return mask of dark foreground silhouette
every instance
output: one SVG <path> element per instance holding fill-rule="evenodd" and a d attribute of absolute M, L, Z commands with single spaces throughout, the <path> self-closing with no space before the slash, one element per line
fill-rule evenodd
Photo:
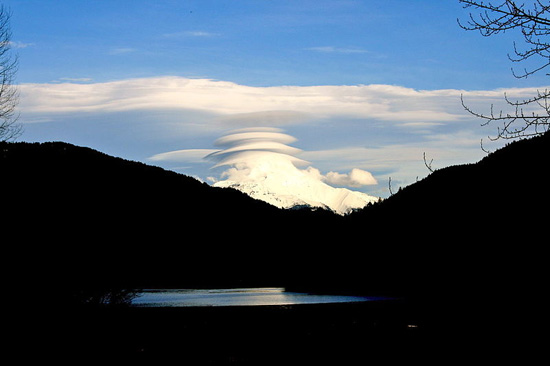
<path fill-rule="evenodd" d="M 466 357 L 490 342 L 498 348 L 486 347 L 485 357 L 533 356 L 539 348 L 538 329 L 543 318 L 542 299 L 545 291 L 547 186 L 546 179 L 550 142 L 548 133 L 536 138 L 515 142 L 474 164 L 443 168 L 385 200 L 344 218 L 324 211 L 282 211 L 232 190 L 213 188 L 185 176 L 64 143 L 0 143 L 0 170 L 3 196 L 2 213 L 4 258 L 9 265 L 7 283 L 13 286 L 22 348 L 47 350 L 59 354 L 69 354 L 69 348 L 86 355 L 125 350 L 135 356 L 140 339 L 133 338 L 141 324 L 148 350 L 164 348 L 154 338 L 161 333 L 172 351 L 198 349 L 220 359 L 235 357 L 244 362 L 251 359 L 231 352 L 249 342 L 258 349 L 290 347 L 285 339 L 301 332 L 315 334 L 305 343 L 304 350 L 316 349 L 319 359 L 327 351 L 337 358 L 349 344 L 388 340 L 382 350 L 394 344 L 413 344 L 426 340 L 439 346 L 417 347 L 416 358 L 436 354 L 439 348 L 447 358 Z M 321 310 L 263 313 L 259 310 L 237 309 L 234 314 L 243 314 L 242 328 L 230 322 L 230 313 L 175 313 L 105 309 L 99 300 L 106 292 L 153 287 L 197 288 L 203 287 L 283 286 L 293 290 L 388 295 L 406 299 L 398 313 L 411 312 L 423 326 L 422 337 L 414 341 L 395 332 L 396 340 L 378 336 L 374 320 L 354 329 L 357 320 L 351 315 L 339 333 L 331 330 L 329 316 L 344 316 L 348 310 L 325 313 Z M 61 341 L 49 335 L 55 327 L 67 328 Z M 278 320 L 263 328 L 255 314 Z M 179 327 L 172 327 L 170 317 L 180 317 Z M 309 323 L 298 322 L 303 317 L 311 316 Z M 368 335 L 365 342 L 356 332 Z M 205 333 L 212 334 L 210 344 Z"/>

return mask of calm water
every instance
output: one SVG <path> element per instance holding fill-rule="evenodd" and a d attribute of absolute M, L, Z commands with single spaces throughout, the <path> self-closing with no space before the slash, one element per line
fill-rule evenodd
<path fill-rule="evenodd" d="M 345 296 L 339 295 L 321 295 L 291 292 L 285 292 L 284 288 L 241 288 L 239 289 L 177 290 L 144 290 L 139 296 L 132 300 L 132 306 L 139 307 L 193 307 L 216 306 L 246 306 L 279 305 L 311 304 L 334 303 L 361 302 L 386 299 L 379 297 Z"/>

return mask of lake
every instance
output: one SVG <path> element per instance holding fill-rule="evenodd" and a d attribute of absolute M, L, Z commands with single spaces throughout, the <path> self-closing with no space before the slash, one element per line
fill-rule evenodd
<path fill-rule="evenodd" d="M 232 289 L 178 289 L 144 290 L 135 298 L 131 301 L 131 306 L 136 307 L 213 307 L 236 306 L 261 306 L 311 304 L 319 304 L 342 303 L 363 302 L 381 300 L 386 300 L 389 298 L 377 297 L 351 296 L 343 295 L 327 295 L 291 292 L 286 292 L 284 288 L 236 288 Z"/>
<path fill-rule="evenodd" d="M 82 357 L 98 355 L 105 359 L 127 359 L 129 363 L 145 361 L 153 364 L 176 360 L 195 365 L 216 364 L 246 365 L 293 364 L 328 364 L 343 365 L 372 362 L 379 353 L 386 362 L 388 355 L 397 354 L 409 359 L 410 352 L 416 352 L 424 343 L 422 338 L 417 338 L 418 329 L 408 326 L 419 324 L 415 312 L 408 308 L 408 304 L 396 298 L 315 294 L 289 291 L 276 287 L 207 289 L 150 289 L 142 291 L 130 300 L 130 306 L 123 306 L 80 308 L 66 316 L 64 348 Z M 50 349 L 59 349 L 58 343 L 51 343 Z M 58 341 L 55 337 L 48 335 L 47 340 Z M 52 319 L 58 329 L 59 319 Z"/>

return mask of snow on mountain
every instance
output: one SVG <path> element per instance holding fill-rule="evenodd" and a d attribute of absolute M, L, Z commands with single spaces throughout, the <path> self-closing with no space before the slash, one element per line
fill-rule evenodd
<path fill-rule="evenodd" d="M 229 165 L 233 166 L 225 171 L 222 176 L 229 179 L 216 182 L 214 187 L 230 187 L 241 191 L 256 199 L 262 200 L 280 208 L 289 208 L 301 206 L 319 207 L 329 209 L 341 215 L 347 214 L 353 210 L 361 208 L 371 202 L 378 201 L 377 197 L 370 196 L 364 193 L 342 188 L 335 188 L 321 181 L 319 171 L 313 168 L 299 169 L 294 165 L 297 159 L 286 154 L 270 151 L 245 150 L 237 154 L 232 153 Z M 230 158 L 224 157 L 225 161 Z"/>
<path fill-rule="evenodd" d="M 217 182 L 213 185 L 216 187 L 227 187 L 239 190 L 247 194 L 256 199 L 262 200 L 275 206 L 281 208 L 290 208 L 302 206 L 317 207 L 328 209 L 342 215 L 349 213 L 355 209 L 363 208 L 370 202 L 376 202 L 378 198 L 359 192 L 343 188 L 334 188 L 322 182 L 317 181 L 310 185 L 305 185 L 300 188 L 295 186 L 290 190 L 282 184 L 277 184 L 267 179 L 263 182 L 237 182 L 229 180 Z"/>

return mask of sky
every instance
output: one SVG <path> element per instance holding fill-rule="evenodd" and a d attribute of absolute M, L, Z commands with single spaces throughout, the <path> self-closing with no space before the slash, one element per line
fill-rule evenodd
<path fill-rule="evenodd" d="M 11 10 L 12 47 L 19 57 L 17 81 L 20 94 L 19 113 L 24 132 L 18 141 L 62 141 L 93 148 L 112 155 L 170 169 L 211 183 L 221 179 L 225 170 L 204 157 L 219 150 L 216 140 L 239 129 L 267 128 L 292 137 L 293 156 L 319 171 L 323 177 L 343 177 L 332 184 L 387 198 L 389 177 L 394 190 L 429 175 L 422 156 L 433 159 L 432 168 L 479 161 L 485 154 L 479 146 L 483 137 L 485 149 L 495 150 L 503 143 L 490 143 L 486 136 L 495 134 L 496 126 L 481 127 L 482 121 L 470 115 L 461 105 L 461 94 L 472 109 L 487 113 L 491 104 L 503 108 L 503 93 L 522 99 L 549 85 L 541 73 L 522 80 L 513 77 L 508 56 L 515 40 L 521 43 L 521 35 L 513 32 L 486 38 L 458 27 L 457 18 L 465 20 L 471 10 L 464 10 L 457 0 L 190 0 L 10 0 L 1 2 Z M 364 185 L 349 178 L 359 171 L 369 175 Z"/>

